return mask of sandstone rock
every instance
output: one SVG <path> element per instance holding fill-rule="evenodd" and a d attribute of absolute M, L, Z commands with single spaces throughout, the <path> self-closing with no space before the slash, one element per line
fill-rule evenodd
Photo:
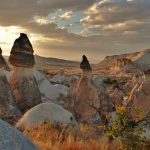
<path fill-rule="evenodd" d="M 106 87 L 103 81 L 100 76 L 96 75 L 98 76 L 94 76 L 92 79 L 92 83 L 97 90 L 97 94 L 98 93 L 101 105 L 101 112 L 106 114 L 107 113 L 111 111 L 112 109 L 110 102 L 109 96 L 106 92 L 105 89 L 106 91 Z"/>
<path fill-rule="evenodd" d="M 131 92 L 134 87 L 138 82 L 143 82 L 141 80 L 141 76 L 136 75 L 135 74 L 131 80 L 130 80 L 124 85 L 124 89 L 127 94 Z"/>
<path fill-rule="evenodd" d="M 14 44 L 11 50 L 11 54 L 9 58 L 9 63 L 10 61 L 11 65 L 19 67 L 30 68 L 31 66 L 31 69 L 34 65 L 35 64 L 34 55 L 33 56 L 34 51 L 30 42 L 26 34 L 22 33 L 21 33 L 19 38 L 15 40 Z"/>
<path fill-rule="evenodd" d="M 0 47 L 0 68 L 4 68 L 6 63 L 5 60 L 2 55 L 2 49 Z"/>
<path fill-rule="evenodd" d="M 134 107 L 142 109 L 146 114 L 149 110 L 150 112 L 150 71 L 148 71 L 150 70 L 146 71 L 143 79 L 143 82 L 139 81 L 135 86 L 132 91 L 129 98 L 129 102 L 131 102 L 133 106 Z"/>
<path fill-rule="evenodd" d="M 23 34 L 21 33 L 19 38 L 15 40 L 14 44 L 12 48 L 10 58 L 9 56 L 9 61 L 13 67 L 13 73 L 9 82 L 13 91 L 13 93 L 20 108 L 23 112 L 41 103 L 41 95 L 39 90 L 38 85 L 34 76 L 33 75 L 34 58 L 32 45 L 31 44 L 26 34 Z"/>
<path fill-rule="evenodd" d="M 114 107 L 120 105 L 121 107 L 123 100 L 123 93 L 117 89 L 116 88 L 112 94 L 110 94 L 110 101 L 113 103 Z"/>
<path fill-rule="evenodd" d="M 19 131 L 7 123 L 3 121 L 0 118 L 0 150 L 39 150 L 32 142 Z"/>
<path fill-rule="evenodd" d="M 129 74 L 138 74 L 142 73 L 140 69 L 135 66 L 135 65 L 130 59 L 126 58 L 118 58 L 114 63 L 111 68 L 112 73 L 117 73 L 126 74 L 124 73 Z"/>
<path fill-rule="evenodd" d="M 108 105 L 107 102 L 105 93 L 101 81 L 93 80 L 92 82 L 92 69 L 90 65 L 88 60 L 87 60 L 86 56 L 83 56 L 83 59 L 81 63 L 80 67 L 82 70 L 82 74 L 81 78 L 76 87 L 75 89 L 74 87 L 75 92 L 71 92 L 74 93 L 74 111 L 78 120 L 82 122 L 93 124 L 93 123 L 98 122 L 102 119 L 102 113 L 104 116 L 104 111 L 107 112 L 107 106 L 105 105 Z"/>
<path fill-rule="evenodd" d="M 78 125 L 73 115 L 68 111 L 63 108 L 63 107 L 52 102 L 47 102 L 38 105 L 26 112 L 22 118 L 20 119 L 16 125 L 16 127 L 22 130 L 26 129 L 30 129 L 34 127 L 36 127 L 44 123 L 50 123 L 56 125 L 68 126 L 73 129 L 77 129 L 78 127 Z"/>
<path fill-rule="evenodd" d="M 0 68 L 2 68 L 6 70 L 10 71 L 10 69 L 3 56 L 2 55 L 2 50 L 0 46 Z"/>
<path fill-rule="evenodd" d="M 5 65 L 5 61 L 2 55 L 1 56 L 2 52 L 0 49 L 0 118 L 2 118 L 7 121 L 11 123 L 15 122 L 15 120 L 19 118 L 20 116 L 21 118 L 21 112 L 19 110 L 15 101 L 15 99 L 12 93 L 10 86 L 4 73 L 4 69 L 3 69 Z"/>

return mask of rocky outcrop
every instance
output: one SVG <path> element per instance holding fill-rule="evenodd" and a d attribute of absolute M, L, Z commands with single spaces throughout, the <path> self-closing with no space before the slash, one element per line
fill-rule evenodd
<path fill-rule="evenodd" d="M 16 125 L 16 127 L 22 130 L 27 129 L 32 129 L 33 127 L 37 127 L 45 123 L 50 123 L 54 125 L 62 125 L 63 127 L 67 127 L 67 126 L 72 129 L 77 129 L 78 127 L 78 125 L 73 115 L 68 111 L 63 108 L 63 107 L 52 102 L 46 102 L 48 103 L 43 103 L 38 105 L 26 112 L 22 118 L 20 119 Z"/>
<path fill-rule="evenodd" d="M 111 69 L 112 73 L 119 73 L 126 74 L 124 73 L 131 74 L 140 74 L 141 73 L 140 69 L 138 69 L 135 65 L 130 59 L 126 58 L 120 58 L 116 59 L 116 60 L 114 64 L 113 63 Z"/>
<path fill-rule="evenodd" d="M 35 63 L 34 58 L 33 52 L 34 52 L 31 44 L 26 34 L 23 34 L 21 33 L 19 38 L 15 40 L 14 44 L 11 50 L 11 54 L 9 58 L 9 61 L 10 63 L 13 67 L 13 73 L 11 78 L 9 82 L 13 91 L 14 94 L 17 102 L 20 108 L 23 112 L 41 103 L 41 95 L 39 90 L 38 85 L 34 76 L 33 75 L 33 68 Z"/>
<path fill-rule="evenodd" d="M 121 106 L 123 102 L 123 98 L 124 94 L 116 88 L 109 96 L 110 96 L 110 100 L 114 108 L 116 107 L 114 106 Z"/>
<path fill-rule="evenodd" d="M 99 122 L 101 118 L 101 114 L 103 113 L 103 108 L 102 110 L 103 104 L 101 103 L 105 102 L 102 100 L 102 95 L 99 93 L 103 93 L 103 88 L 101 91 L 102 86 L 97 82 L 98 85 L 96 85 L 95 80 L 93 83 L 92 78 L 92 69 L 85 55 L 84 54 L 80 67 L 82 70 L 82 74 L 81 78 L 76 87 L 74 94 L 74 111 L 78 120 L 82 122 L 90 123 Z"/>
<path fill-rule="evenodd" d="M 150 112 L 150 70 L 146 71 L 145 71 L 142 83 L 141 81 L 137 83 L 133 89 L 130 94 L 129 101 L 131 104 L 132 102 L 132 106 L 143 110 L 146 114 L 149 110 Z"/>
<path fill-rule="evenodd" d="M 124 86 L 124 90 L 128 96 L 129 92 L 130 93 L 137 83 L 143 82 L 142 81 L 142 76 L 135 75 L 132 77 L 133 78 L 129 80 Z"/>
<path fill-rule="evenodd" d="M 6 64 L 4 59 L 2 55 L 2 51 L 0 51 L 0 118 L 1 118 L 11 123 L 15 122 L 15 120 L 17 120 L 20 116 L 21 118 L 21 113 L 18 108 L 16 103 L 15 98 L 12 93 L 10 86 L 4 73 L 5 64 Z"/>
<path fill-rule="evenodd" d="M 8 70 L 6 71 L 10 71 L 10 69 L 3 56 L 2 55 L 2 50 L 0 46 L 0 68 L 3 67 L 3 69 Z"/>
<path fill-rule="evenodd" d="M 95 70 L 96 70 L 102 73 L 107 74 L 112 74 L 112 69 L 111 71 L 112 65 L 114 65 L 116 62 L 116 60 L 123 59 L 128 59 L 132 61 L 134 65 L 138 68 L 138 70 L 140 69 L 139 73 L 140 72 L 141 74 L 141 70 L 145 70 L 150 69 L 150 49 L 146 49 L 148 50 L 143 50 L 139 52 L 137 52 L 125 54 L 118 55 L 106 56 L 104 60 L 103 60 L 98 64 L 95 66 Z M 130 74 L 131 69 L 127 69 L 127 73 L 128 71 Z M 136 69 L 132 71 L 134 72 L 132 73 L 135 73 Z M 116 72 L 115 73 L 116 75 Z"/>
<path fill-rule="evenodd" d="M 19 131 L 7 123 L 3 121 L 0 118 L 0 150 L 39 150 L 32 142 Z"/>

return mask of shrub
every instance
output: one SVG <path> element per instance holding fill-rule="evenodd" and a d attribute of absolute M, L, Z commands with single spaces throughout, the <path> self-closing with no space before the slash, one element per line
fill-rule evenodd
<path fill-rule="evenodd" d="M 146 142 L 146 138 L 141 136 L 143 132 L 145 132 L 141 125 L 141 124 L 144 120 L 145 122 L 147 118 L 143 116 L 142 115 L 141 111 L 136 111 L 136 116 L 133 117 L 133 116 L 129 108 L 127 107 L 122 106 L 118 106 L 117 108 L 116 106 L 116 115 L 114 119 L 111 119 L 112 121 L 110 126 L 106 127 L 107 126 L 102 126 L 110 140 L 111 141 L 116 140 L 119 145 L 119 148 L 122 150 L 148 150 L 148 148 L 150 145 L 150 144 L 147 140 Z"/>

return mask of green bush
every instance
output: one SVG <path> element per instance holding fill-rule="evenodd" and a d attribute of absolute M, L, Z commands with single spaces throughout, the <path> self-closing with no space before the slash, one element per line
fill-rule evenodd
<path fill-rule="evenodd" d="M 144 122 L 146 118 L 143 117 L 141 112 L 139 111 L 137 111 L 136 117 L 133 117 L 129 108 L 127 107 L 122 106 L 118 106 L 117 108 L 116 106 L 116 114 L 114 119 L 111 119 L 111 125 L 107 126 L 103 126 L 103 128 L 105 131 L 107 136 L 109 137 L 110 141 L 116 140 L 119 145 L 119 148 L 122 150 L 148 150 L 148 147 L 150 147 L 150 144 L 147 140 L 146 142 L 146 138 L 141 136 L 145 131 L 143 129 L 140 124 L 141 124 L 143 120 Z"/>

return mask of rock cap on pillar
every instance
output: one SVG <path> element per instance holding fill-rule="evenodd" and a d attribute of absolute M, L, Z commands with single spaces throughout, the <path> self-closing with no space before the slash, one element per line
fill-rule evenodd
<path fill-rule="evenodd" d="M 83 54 L 82 61 L 80 64 L 80 68 L 83 70 L 92 71 L 92 69 L 86 56 L 84 55 Z"/>
<path fill-rule="evenodd" d="M 26 34 L 22 33 L 20 33 L 20 37 L 17 39 L 15 41 L 11 50 L 11 53 L 9 58 L 9 62 L 14 66 L 27 68 L 31 68 L 35 65 L 34 54 L 33 55 L 34 51 L 32 45 L 29 40 Z"/>
<path fill-rule="evenodd" d="M 6 63 L 4 57 L 2 55 L 2 50 L 0 46 L 0 68 L 2 68 L 6 66 Z"/>
<path fill-rule="evenodd" d="M 144 75 L 150 75 L 150 69 L 144 71 Z"/>

